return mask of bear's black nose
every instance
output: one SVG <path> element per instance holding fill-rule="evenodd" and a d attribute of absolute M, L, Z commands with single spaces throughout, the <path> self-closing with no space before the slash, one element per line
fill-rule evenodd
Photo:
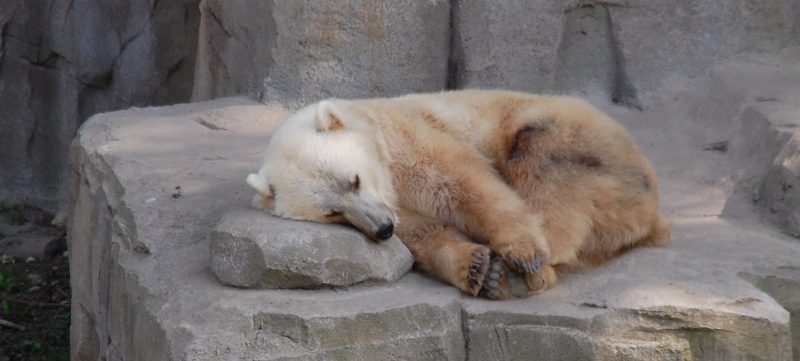
<path fill-rule="evenodd" d="M 391 222 L 384 224 L 380 227 L 375 236 L 379 240 L 385 240 L 390 238 L 393 234 L 394 226 L 392 222 Z"/>

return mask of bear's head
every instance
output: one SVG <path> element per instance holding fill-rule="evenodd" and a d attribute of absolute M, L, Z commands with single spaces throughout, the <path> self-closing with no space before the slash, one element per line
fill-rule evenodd
<path fill-rule="evenodd" d="M 396 219 L 394 211 L 395 198 L 391 174 L 379 155 L 384 151 L 375 129 L 370 128 L 363 114 L 348 111 L 348 102 L 339 100 L 321 102 L 303 109 L 288 119 L 276 130 L 267 147 L 266 158 L 260 171 L 249 175 L 245 181 L 258 192 L 253 199 L 254 205 L 278 217 L 324 223 L 338 223 L 351 224 L 374 240 L 386 240 L 392 236 Z"/>

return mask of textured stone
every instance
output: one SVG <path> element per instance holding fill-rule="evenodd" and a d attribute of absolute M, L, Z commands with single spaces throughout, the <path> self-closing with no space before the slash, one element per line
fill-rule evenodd
<path fill-rule="evenodd" d="M 797 288 L 800 277 L 800 243 L 759 222 L 751 200 L 738 195 L 736 178 L 749 160 L 739 156 L 735 115 L 749 105 L 726 95 L 738 93 L 723 71 L 705 86 L 703 79 L 658 108 L 637 111 L 598 103 L 626 127 L 657 169 L 664 209 L 674 223 L 674 242 L 667 247 L 636 249 L 596 269 L 564 276 L 556 287 L 534 297 L 504 302 L 473 299 L 444 284 L 413 273 L 386 285 L 365 284 L 344 289 L 288 290 L 241 289 L 223 285 L 215 278 L 209 253 L 213 232 L 228 211 L 248 205 L 253 193 L 243 179 L 260 165 L 266 142 L 275 126 L 289 114 L 284 109 L 238 98 L 160 108 L 138 109 L 95 116 L 82 127 L 72 151 L 75 168 L 74 199 L 68 219 L 73 290 L 72 349 L 74 359 L 171 359 L 182 360 L 235 359 L 283 360 L 296 359 L 438 359 L 507 360 L 522 358 L 596 360 L 797 360 L 800 343 Z M 790 80 L 797 64 L 782 66 L 772 64 L 762 67 L 788 73 L 776 77 Z M 704 145 L 730 139 L 728 151 L 704 150 Z M 756 78 L 763 77 L 753 68 L 734 67 Z M 777 82 L 745 82 L 745 86 L 760 88 Z"/>
<path fill-rule="evenodd" d="M 726 252 L 726 260 L 708 257 L 722 248 L 730 250 L 730 245 L 752 242 L 752 250 L 785 247 L 786 256 L 761 261 L 773 270 L 791 262 L 789 258 L 797 256 L 797 249 L 779 241 L 775 243 L 767 238 L 735 235 L 738 230 L 716 220 L 693 225 L 683 224 L 676 229 L 676 243 L 668 250 L 642 249 L 611 263 L 599 271 L 577 277 L 566 277 L 558 288 L 537 297 L 536 301 L 511 301 L 498 306 L 470 301 L 464 303 L 469 343 L 468 358 L 487 359 L 496 354 L 529 354 L 548 359 L 581 360 L 604 360 L 633 359 L 668 360 L 790 360 L 793 340 L 790 336 L 790 316 L 780 303 L 741 279 L 731 266 L 750 257 L 746 249 L 740 246 L 733 252 Z M 670 264 L 660 261 L 666 258 L 673 260 Z M 793 283 L 782 283 L 785 288 Z"/>
<path fill-rule="evenodd" d="M 31 204 L 53 211 L 63 206 L 66 200 L 69 144 L 80 124 L 93 114 L 133 106 L 182 102 L 190 98 L 199 18 L 198 0 L 161 1 L 153 0 L 74 1 L 70 0 L 5 0 L 0 8 L 0 110 L 0 134 L 4 148 L 0 155 L 0 204 Z"/>
<path fill-rule="evenodd" d="M 464 360 L 465 345 L 461 327 L 461 311 L 458 292 L 451 289 L 443 289 L 433 281 L 414 275 L 409 275 L 402 280 L 387 287 L 353 289 L 345 292 L 321 290 L 299 293 L 295 291 L 262 291 L 257 293 L 226 289 L 215 289 L 217 302 L 206 308 L 206 318 L 193 317 L 185 321 L 185 332 L 190 332 L 193 337 L 185 346 L 184 357 L 191 359 L 329 360 L 334 359 L 376 360 L 381 359 L 427 360 Z"/>
<path fill-rule="evenodd" d="M 453 82 L 457 87 L 497 87 L 540 92 L 563 92 L 584 94 L 611 100 L 615 103 L 634 108 L 653 104 L 660 88 L 671 85 L 672 78 L 691 77 L 701 74 L 711 66 L 741 52 L 778 52 L 782 47 L 796 42 L 800 33 L 800 6 L 796 1 L 778 0 L 754 2 L 746 0 L 725 1 L 709 0 L 696 1 L 646 0 L 614 1 L 567 1 L 549 0 L 498 2 L 488 1 L 458 1 L 454 9 Z"/>
<path fill-rule="evenodd" d="M 762 218 L 775 224 L 781 231 L 800 239 L 800 186 L 800 164 L 798 156 L 800 152 L 800 105 L 800 87 L 800 72 L 790 66 L 780 64 L 758 65 L 739 62 L 733 62 L 713 68 L 709 84 L 698 92 L 711 95 L 720 100 L 708 105 L 696 100 L 691 103 L 692 115 L 704 119 L 714 126 L 701 132 L 707 141 L 725 144 L 724 152 L 728 152 L 736 168 L 731 179 L 734 184 L 733 195 L 754 203 Z M 734 216 L 741 211 L 736 202 L 729 202 L 723 213 Z M 791 51 L 784 55 L 788 63 L 800 61 L 800 53 Z"/>
<path fill-rule="evenodd" d="M 258 99 L 302 104 L 328 97 L 368 97 L 398 95 L 403 93 L 441 90 L 446 87 L 449 44 L 449 3 L 443 0 L 427 1 L 340 1 L 330 2 L 308 1 L 236 1 L 204 0 L 201 5 L 202 19 L 193 100 L 205 100 L 217 97 L 244 94 Z"/>
<path fill-rule="evenodd" d="M 32 258 L 39 260 L 49 259 L 66 250 L 65 233 L 64 229 L 51 225 L 52 215 L 34 207 L 13 207 L 4 209 L 0 208 L 0 258 L 8 259 L 10 257 L 22 261 Z"/>
<path fill-rule="evenodd" d="M 260 210 L 239 208 L 226 213 L 217 225 L 210 241 L 211 267 L 218 279 L 228 285 L 247 288 L 311 288 L 349 286 L 361 283 L 384 283 L 396 281 L 410 270 L 414 259 L 406 248 L 395 236 L 387 242 L 375 243 L 356 230 L 345 226 L 320 224 L 285 220 L 269 216 Z"/>
<path fill-rule="evenodd" d="M 64 239 L 64 230 L 52 227 L 46 228 L 39 228 L 31 232 L 9 236 L 4 236 L 0 235 L 0 255 L 11 257 L 21 260 L 26 260 L 30 257 L 39 260 L 50 259 L 66 249 Z"/>
<path fill-rule="evenodd" d="M 210 239 L 221 216 L 234 208 L 248 205 L 253 192 L 244 182 L 244 177 L 259 166 L 268 134 L 289 113 L 277 107 L 268 107 L 246 99 L 236 98 L 189 105 L 124 111 L 95 116 L 83 126 L 73 146 L 72 156 L 76 169 L 72 204 L 68 219 L 73 293 L 71 352 L 75 360 L 118 359 L 163 360 L 257 359 L 262 360 L 311 359 L 379 359 L 462 360 L 465 352 L 458 291 L 414 274 L 382 287 L 366 284 L 344 290 L 245 290 L 221 285 L 212 272 L 209 256 Z M 356 233 L 330 226 L 317 226 L 332 234 L 345 231 L 369 250 L 368 241 L 355 237 Z M 271 218 L 251 209 L 246 212 L 262 221 Z M 407 253 L 390 262 L 409 264 Z M 401 246 L 394 240 L 372 248 Z M 173 197 L 180 185 L 181 196 Z"/>

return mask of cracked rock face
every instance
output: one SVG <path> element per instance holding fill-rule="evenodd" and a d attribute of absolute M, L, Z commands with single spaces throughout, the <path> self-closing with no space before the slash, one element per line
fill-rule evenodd
<path fill-rule="evenodd" d="M 364 283 L 373 284 L 394 282 L 409 271 L 413 262 L 411 254 L 397 237 L 381 243 L 373 242 L 356 230 L 345 226 L 320 224 L 287 220 L 272 217 L 257 209 L 239 208 L 230 211 L 224 215 L 211 235 L 210 244 L 211 268 L 220 281 L 228 285 L 245 288 L 304 288 L 341 287 Z"/>
<path fill-rule="evenodd" d="M 0 202 L 30 204 L 54 211 L 66 201 L 66 181 L 68 177 L 68 147 L 80 124 L 93 114 L 127 107 L 181 102 L 190 99 L 199 17 L 198 0 L 160 1 L 154 0 L 108 1 L 38 0 L 5 0 L 0 8 L 0 128 L 4 148 L 0 155 Z"/>

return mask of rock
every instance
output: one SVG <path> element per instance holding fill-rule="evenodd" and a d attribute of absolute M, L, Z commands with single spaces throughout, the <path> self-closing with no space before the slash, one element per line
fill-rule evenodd
<path fill-rule="evenodd" d="M 458 291 L 416 275 L 409 275 L 398 282 L 383 286 L 367 285 L 341 290 L 245 290 L 221 285 L 210 270 L 209 243 L 221 215 L 238 206 L 248 206 L 253 191 L 244 183 L 245 175 L 260 165 L 265 141 L 276 124 L 288 115 L 285 111 L 239 98 L 170 107 L 132 110 L 95 116 L 84 125 L 72 149 L 80 181 L 74 182 L 76 199 L 68 217 L 73 293 L 71 356 L 80 360 L 113 359 L 179 360 L 238 359 L 284 360 L 289 359 L 373 359 L 388 358 L 432 360 L 463 360 L 464 346 Z M 244 210 L 243 220 L 254 217 L 269 222 L 270 218 L 254 210 Z M 356 242 L 366 242 L 354 233 L 339 228 Z M 170 196 L 179 184 L 183 194 L 179 199 Z M 319 226 L 335 234 L 337 227 Z M 373 247 L 391 248 L 392 242 Z M 274 220 L 279 225 L 288 221 Z"/>
<path fill-rule="evenodd" d="M 304 295 L 289 291 L 262 291 L 257 294 L 226 289 L 219 296 L 235 297 L 235 302 L 220 302 L 210 307 L 211 320 L 191 319 L 186 325 L 194 337 L 185 354 L 188 359 L 216 359 L 311 360 L 349 359 L 369 360 L 386 359 L 419 360 L 463 360 L 465 356 L 465 341 L 461 329 L 461 309 L 458 303 L 459 293 L 453 289 L 443 290 L 435 282 L 416 275 L 409 275 L 397 283 L 382 288 L 357 288 L 346 292 L 325 290 L 318 290 Z M 215 331 L 214 323 L 227 325 L 224 332 Z M 224 312 L 227 307 L 235 307 L 235 313 Z M 241 340 L 232 345 L 232 340 Z"/>
<path fill-rule="evenodd" d="M 66 249 L 64 228 L 49 225 L 52 216 L 38 208 L 26 206 L 19 206 L 10 208 L 0 208 L 0 255 L 23 261 L 49 259 L 61 253 Z"/>
<path fill-rule="evenodd" d="M 714 126 L 700 133 L 707 139 L 725 140 L 733 169 L 734 195 L 756 206 L 762 218 L 774 224 L 783 232 L 800 239 L 800 195 L 797 191 L 800 187 L 800 166 L 797 155 L 800 151 L 800 120 L 796 115 L 800 110 L 800 89 L 796 86 L 800 81 L 800 73 L 782 64 L 757 65 L 740 62 L 731 62 L 712 68 L 710 86 L 703 88 L 700 92 L 714 94 L 720 99 L 711 104 L 697 101 L 692 104 L 693 116 L 705 119 Z M 722 213 L 726 215 L 735 216 L 750 209 L 741 210 L 737 202 L 728 202 Z M 800 54 L 788 54 L 789 61 L 800 61 Z"/>
<path fill-rule="evenodd" d="M 800 35 L 800 6 L 795 2 L 776 0 L 758 2 L 709 0 L 686 2 L 662 1 L 559 1 L 543 0 L 499 3 L 488 1 L 458 1 L 453 13 L 454 33 L 454 83 L 459 87 L 498 87 L 539 92 L 579 93 L 605 99 L 633 108 L 654 104 L 662 87 L 672 85 L 674 78 L 695 76 L 703 73 L 708 67 L 742 52 L 778 52 Z"/>
<path fill-rule="evenodd" d="M 759 222 L 751 210 L 727 218 L 718 216 L 726 206 L 746 209 L 744 200 L 731 196 L 732 183 L 719 181 L 738 170 L 737 142 L 731 141 L 727 153 L 702 150 L 710 137 L 736 134 L 725 122 L 730 107 L 709 100 L 733 90 L 701 91 L 662 109 L 637 111 L 601 104 L 631 130 L 632 136 L 653 161 L 659 177 L 664 208 L 674 223 L 673 243 L 663 248 L 635 249 L 599 268 L 564 276 L 556 287 L 540 295 L 503 303 L 465 297 L 452 287 L 413 272 L 389 284 L 366 283 L 355 288 L 306 290 L 241 289 L 220 284 L 209 256 L 213 236 L 231 210 L 248 205 L 253 193 L 243 179 L 262 162 L 265 143 L 276 125 L 290 114 L 283 109 L 239 98 L 158 108 L 137 109 L 97 115 L 83 125 L 72 147 L 74 200 L 68 215 L 72 292 L 71 356 L 78 360 L 355 359 L 487 360 L 525 358 L 592 360 L 791 360 L 800 346 L 796 291 L 800 276 L 800 243 Z M 254 230 L 274 220 L 259 213 L 262 222 L 246 222 Z M 328 225 L 297 232 L 338 232 Z M 257 215 L 254 210 L 241 210 L 243 218 Z M 697 109 L 690 100 L 708 106 Z M 173 197 L 178 186 L 182 196 Z"/>
<path fill-rule="evenodd" d="M 26 233 L 17 234 L 12 236 L 0 237 L 0 254 L 12 257 L 21 260 L 25 260 L 31 257 L 37 260 L 43 260 L 50 259 L 62 253 L 66 248 L 63 230 L 53 227 L 47 228 L 38 228 Z"/>
<path fill-rule="evenodd" d="M 453 80 L 455 88 L 492 87 L 544 92 L 553 89 L 558 64 L 555 59 L 564 22 L 564 14 L 565 6 L 559 1 L 536 0 L 522 2 L 456 1 L 453 10 Z"/>
<path fill-rule="evenodd" d="M 674 231 L 674 243 L 666 249 L 648 248 L 636 250 L 598 269 L 583 274 L 564 277 L 558 287 L 531 300 L 517 300 L 496 304 L 470 300 L 463 301 L 469 342 L 468 359 L 491 359 L 492 355 L 505 354 L 514 360 L 522 355 L 556 360 L 792 360 L 792 344 L 800 346 L 800 338 L 793 338 L 790 329 L 796 325 L 790 318 L 797 305 L 782 302 L 780 291 L 753 287 L 756 282 L 729 270 L 737 262 L 753 264 L 748 259 L 759 257 L 758 249 L 784 248 L 785 256 L 770 253 L 770 260 L 761 263 L 774 271 L 798 255 L 800 247 L 753 233 L 745 233 L 718 220 L 694 224 L 680 223 Z M 737 244 L 736 251 L 722 259 L 712 257 L 722 249 L 731 249 L 731 244 Z M 795 283 L 800 275 L 795 273 L 778 282 L 785 288 Z M 774 279 L 752 267 L 748 272 L 759 272 L 757 279 Z"/>
<path fill-rule="evenodd" d="M 413 262 L 413 258 L 405 246 L 395 237 L 386 242 L 375 243 L 359 232 L 348 227 L 287 220 L 272 217 L 257 209 L 239 208 L 224 214 L 210 237 L 211 268 L 219 280 L 228 285 L 246 288 L 312 288 L 349 286 L 362 283 L 386 283 L 395 281 L 408 272 Z"/>
<path fill-rule="evenodd" d="M 449 27 L 449 3 L 443 0 L 425 1 L 339 1 L 335 2 L 301 1 L 237 1 L 204 0 L 201 5 L 202 19 L 193 100 L 205 100 L 223 96 L 243 94 L 266 101 L 302 104 L 328 97 L 369 97 L 399 95 L 404 93 L 442 90 L 447 86 L 450 32 Z"/>
<path fill-rule="evenodd" d="M 34 272 L 27 275 L 26 276 L 27 283 L 34 286 L 41 284 L 43 281 L 43 277 L 39 274 Z"/>
<path fill-rule="evenodd" d="M 66 0 L 31 1 L 23 0 L 6 0 L 0 9 L 0 79 L 0 136 L 3 140 L 3 150 L 0 154 L 0 204 L 31 204 L 53 212 L 64 206 L 67 199 L 68 147 L 80 124 L 93 114 L 127 107 L 187 101 L 190 97 L 197 40 L 196 30 L 199 22 L 198 0 L 161 1 L 145 0 L 78 1 Z"/>

